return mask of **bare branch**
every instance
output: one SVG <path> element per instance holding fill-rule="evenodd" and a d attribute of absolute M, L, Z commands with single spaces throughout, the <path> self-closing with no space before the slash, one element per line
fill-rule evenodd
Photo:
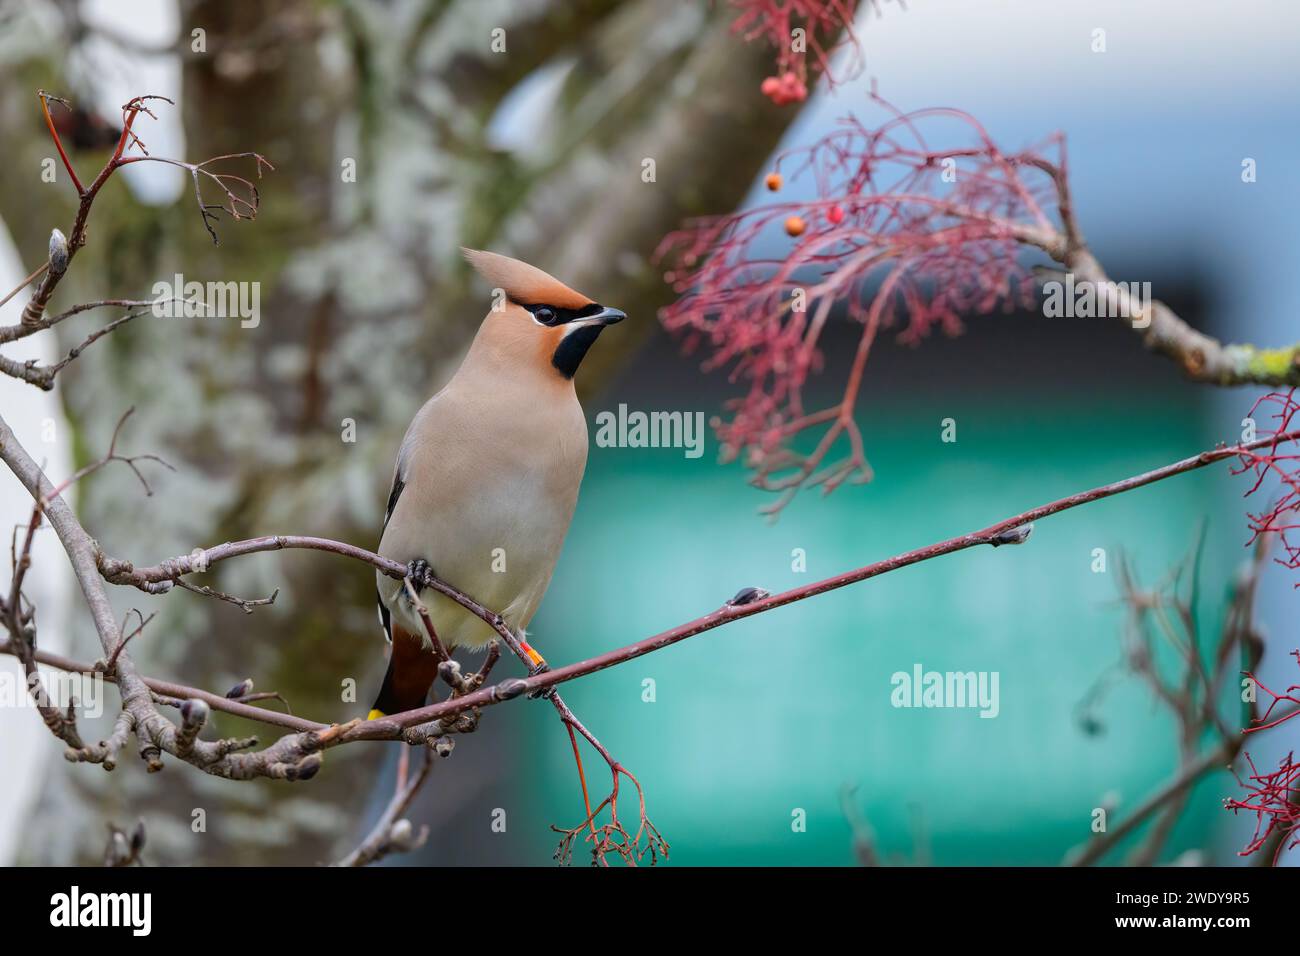
<path fill-rule="evenodd" d="M 79 198 L 78 210 L 66 239 L 58 229 L 52 232 L 47 263 L 33 272 L 17 289 L 5 296 L 4 303 L 42 275 L 16 326 L 0 329 L 0 344 L 41 331 L 72 314 L 95 307 L 98 303 L 79 306 L 52 319 L 45 316 L 47 306 L 73 258 L 87 240 L 87 224 L 96 196 L 115 171 L 128 164 L 147 161 L 168 163 L 188 170 L 194 182 L 196 202 L 205 228 L 216 243 L 218 239 L 212 224 L 220 211 L 237 220 L 255 218 L 261 201 L 254 183 L 242 176 L 210 170 L 211 164 L 244 158 L 253 158 L 256 176 L 260 179 L 264 168 L 271 171 L 274 167 L 260 154 L 249 152 L 222 155 L 196 163 L 151 156 L 133 128 L 139 114 L 155 115 L 147 103 L 156 100 L 172 103 L 165 96 L 137 96 L 123 106 L 123 126 L 113 152 L 88 187 L 80 181 L 64 148 L 50 112 L 51 101 L 67 106 L 67 101 L 39 89 L 37 94 L 49 132 Z M 34 360 L 21 362 L 0 355 L 0 372 L 50 391 L 56 374 L 92 343 L 146 312 L 153 302 L 131 303 L 139 308 L 91 334 L 55 366 L 38 366 Z M 207 203 L 200 187 L 200 176 L 215 184 L 225 198 L 219 203 Z M 137 148 L 143 155 L 125 156 L 129 148 Z"/>
<path fill-rule="evenodd" d="M 422 846 L 428 838 L 428 826 L 422 826 L 417 834 L 409 821 L 401 818 L 415 796 L 431 774 L 434 764 L 434 750 L 426 749 L 421 768 L 410 781 L 406 780 L 410 750 L 403 750 L 396 792 L 370 833 L 359 846 L 335 865 L 342 867 L 363 867 L 395 852 L 409 852 Z"/>
<path fill-rule="evenodd" d="M 253 599 L 242 598 L 205 586 L 195 585 L 183 580 L 178 580 L 174 582 L 180 587 L 198 594 L 211 597 L 237 606 L 247 614 L 251 614 L 255 607 L 273 605 L 279 593 L 278 587 L 268 597 Z"/>

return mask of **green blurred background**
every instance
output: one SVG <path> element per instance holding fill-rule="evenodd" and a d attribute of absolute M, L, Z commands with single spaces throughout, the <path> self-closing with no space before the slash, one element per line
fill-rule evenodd
<path fill-rule="evenodd" d="M 1120 682 L 1101 706 L 1102 733 L 1085 734 L 1076 712 L 1089 686 L 1118 660 L 1121 613 L 1114 570 L 1123 551 L 1151 582 L 1184 557 L 1214 492 L 1215 475 L 1193 475 L 1041 521 L 1026 547 L 962 552 L 729 626 L 575 684 L 565 698 L 649 787 L 652 817 L 674 843 L 674 860 L 700 864 L 852 863 L 840 788 L 851 784 L 886 856 L 945 864 L 1055 864 L 1086 835 L 1080 828 L 1109 793 L 1129 807 L 1174 772 L 1176 727 L 1139 681 Z M 1195 390 L 1122 357 L 1123 337 L 1104 335 L 1104 346 L 1085 345 L 1086 322 L 1061 336 L 1024 317 L 988 320 L 1004 327 L 922 350 L 888 349 L 875 369 L 861 424 L 877 478 L 869 487 L 798 498 L 773 525 L 754 518 L 763 493 L 741 489 L 739 471 L 663 450 L 595 449 L 567 551 L 534 632 L 538 647 L 563 647 L 565 660 L 580 658 L 705 613 L 746 584 L 779 591 L 985 525 L 1029 507 L 1184 456 L 1207 440 Z M 1001 712 L 989 720 L 970 710 L 897 709 L 890 705 L 891 675 L 920 663 L 928 670 L 1000 672 Z M 1070 341 L 1083 368 L 1110 367 L 1113 382 L 1132 385 L 1123 401 L 1109 393 L 1063 401 L 1036 376 L 1015 377 L 1004 346 L 1031 333 L 1047 345 Z M 517 795 L 531 818 L 573 816 L 577 791 L 563 736 L 539 720 L 530 729 L 527 779 L 546 781 L 542 794 Z M 1217 779 L 1189 810 L 1166 855 L 1204 844 L 1226 779 Z M 1237 559 L 1238 527 L 1214 524 L 1203 580 L 1223 582 Z M 664 393 L 643 380 L 615 386 L 601 397 L 601 407 L 644 407 Z M 1061 370 L 1055 382 L 1081 397 L 1091 373 Z M 1223 596 L 1211 583 L 1201 609 L 1208 623 L 1222 616 Z M 936 374 L 937 384 L 920 397 L 900 394 L 910 378 Z M 957 442 L 940 442 L 941 419 L 956 418 Z M 1107 574 L 1092 571 L 1095 547 L 1107 551 Z M 791 571 L 795 548 L 807 552 L 807 573 Z M 791 829 L 796 807 L 807 811 L 806 833 Z M 655 703 L 641 700 L 645 679 L 655 680 Z"/>

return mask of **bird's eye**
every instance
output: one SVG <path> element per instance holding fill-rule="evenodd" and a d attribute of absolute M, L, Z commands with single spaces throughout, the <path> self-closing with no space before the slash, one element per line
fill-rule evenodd
<path fill-rule="evenodd" d="M 539 323 L 549 326 L 555 323 L 557 316 L 555 311 L 549 307 L 542 306 L 534 310 L 534 316 Z"/>

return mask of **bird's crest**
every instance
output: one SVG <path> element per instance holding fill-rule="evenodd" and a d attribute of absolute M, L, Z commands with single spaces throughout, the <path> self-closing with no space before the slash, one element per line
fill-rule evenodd
<path fill-rule="evenodd" d="M 572 289 L 542 270 L 523 262 L 491 252 L 462 248 L 462 252 L 469 264 L 493 287 L 502 289 L 511 300 L 522 305 L 546 305 L 567 309 L 578 309 L 591 304 L 593 300 Z"/>

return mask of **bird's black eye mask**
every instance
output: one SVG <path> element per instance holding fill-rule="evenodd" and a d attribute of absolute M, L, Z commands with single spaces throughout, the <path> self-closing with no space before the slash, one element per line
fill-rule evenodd
<path fill-rule="evenodd" d="M 512 300 L 530 313 L 538 324 L 547 327 L 556 327 L 582 320 L 590 320 L 565 333 L 552 356 L 552 365 L 564 378 L 572 378 L 585 355 L 605 326 L 621 321 L 627 316 L 619 310 L 592 303 L 577 309 L 568 309 L 549 305 L 523 303 Z"/>
<path fill-rule="evenodd" d="M 542 304 L 517 303 L 532 314 L 535 321 L 544 326 L 551 327 L 562 325 L 579 319 L 591 317 L 603 311 L 603 307 L 595 302 L 580 309 L 568 309 Z"/>

